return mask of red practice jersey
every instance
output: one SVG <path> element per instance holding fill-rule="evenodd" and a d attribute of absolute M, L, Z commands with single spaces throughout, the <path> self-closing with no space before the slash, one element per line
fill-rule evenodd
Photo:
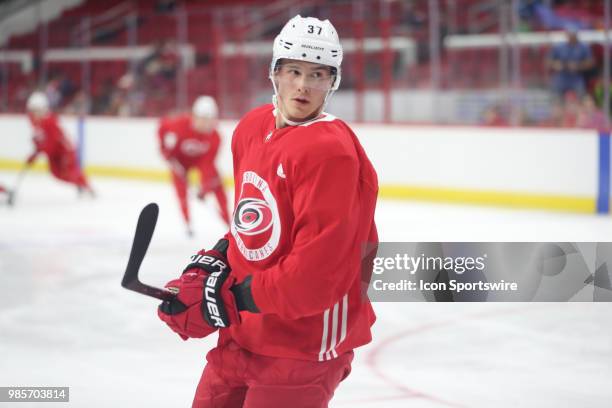
<path fill-rule="evenodd" d="M 34 130 L 33 139 L 38 152 L 43 152 L 50 157 L 55 157 L 74 150 L 71 144 L 66 137 L 59 125 L 57 115 L 50 113 L 41 118 L 36 118 L 30 114 L 28 116 Z"/>
<path fill-rule="evenodd" d="M 191 117 L 188 113 L 180 116 L 162 119 L 158 131 L 161 151 L 165 158 L 176 160 L 187 168 L 199 165 L 202 161 L 213 162 L 220 144 L 220 136 L 216 130 L 206 133 L 199 132 L 194 129 L 191 124 Z"/>
<path fill-rule="evenodd" d="M 242 322 L 227 329 L 236 342 L 246 349 L 261 355 L 319 361 L 326 361 L 371 341 L 370 327 L 376 319 L 370 303 L 363 295 L 367 279 L 362 279 L 361 266 L 365 242 L 378 243 L 374 216 L 378 187 L 376 173 L 355 135 L 345 123 L 328 114 L 306 124 L 276 129 L 273 105 L 266 105 L 249 112 L 236 127 L 232 142 L 235 188 L 235 210 L 229 235 L 228 260 L 238 283 L 251 274 L 253 298 L 261 313 L 241 312 Z"/>

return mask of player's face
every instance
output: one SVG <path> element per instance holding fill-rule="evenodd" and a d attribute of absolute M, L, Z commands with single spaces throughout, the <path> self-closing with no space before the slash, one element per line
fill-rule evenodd
<path fill-rule="evenodd" d="M 193 129 L 199 132 L 203 133 L 207 133 L 213 130 L 215 126 L 215 120 L 213 119 L 192 115 L 192 125 Z"/>
<path fill-rule="evenodd" d="M 285 60 L 276 71 L 274 76 L 277 85 L 278 97 L 278 106 L 286 118 L 293 121 L 299 122 L 311 119 L 318 114 L 328 92 L 331 88 L 334 79 L 328 66 L 301 61 L 291 60 Z"/>
<path fill-rule="evenodd" d="M 36 109 L 32 109 L 34 110 L 30 110 L 30 114 L 36 119 L 41 119 L 47 115 L 47 111 L 46 110 Z"/>

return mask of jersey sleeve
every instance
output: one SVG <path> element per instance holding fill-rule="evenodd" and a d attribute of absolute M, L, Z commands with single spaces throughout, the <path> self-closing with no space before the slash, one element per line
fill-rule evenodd
<path fill-rule="evenodd" d="M 35 151 L 37 153 L 45 150 L 45 136 L 42 130 L 38 129 L 36 130 L 35 130 L 32 136 L 32 141 L 34 145 Z"/>
<path fill-rule="evenodd" d="M 218 131 L 214 129 L 208 139 L 209 146 L 204 156 L 204 160 L 205 160 L 211 163 L 214 163 L 216 157 L 219 149 L 221 140 Z"/>
<path fill-rule="evenodd" d="M 170 159 L 172 155 L 172 151 L 177 142 L 177 135 L 172 131 L 170 126 L 167 120 L 162 120 L 158 129 L 158 136 L 160 151 L 164 158 Z"/>
<path fill-rule="evenodd" d="M 272 313 L 288 319 L 295 319 L 320 313 L 344 295 L 360 274 L 359 264 L 360 252 L 357 236 L 360 212 L 358 179 L 359 175 L 359 167 L 357 159 L 352 155 L 327 156 L 305 174 L 303 180 L 299 181 L 294 191 L 293 206 L 295 220 L 292 232 L 294 245 L 290 252 L 271 268 L 254 275 L 252 279 L 252 292 L 255 303 L 262 313 Z"/>

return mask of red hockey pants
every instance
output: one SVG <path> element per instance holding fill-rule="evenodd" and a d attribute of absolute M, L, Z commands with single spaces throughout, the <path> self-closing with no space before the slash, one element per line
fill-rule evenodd
<path fill-rule="evenodd" d="M 219 206 L 220 215 L 225 222 L 229 225 L 229 220 L 228 203 L 221 179 L 215 167 L 211 165 L 204 165 L 197 167 L 200 177 L 200 193 L 203 198 L 209 192 L 214 192 L 216 198 Z M 171 168 L 171 174 L 174 187 L 180 204 L 181 212 L 186 223 L 190 225 L 190 215 L 187 197 L 187 192 L 188 184 L 187 175 L 189 168 L 182 165 L 177 169 L 175 164 L 175 168 Z"/>
<path fill-rule="evenodd" d="M 270 357 L 254 354 L 242 348 L 230 339 L 221 343 L 207 354 L 207 363 L 197 388 L 192 407 L 197 408 L 326 408 L 340 382 L 350 374 L 353 352 L 346 353 L 333 360 L 319 362 Z"/>

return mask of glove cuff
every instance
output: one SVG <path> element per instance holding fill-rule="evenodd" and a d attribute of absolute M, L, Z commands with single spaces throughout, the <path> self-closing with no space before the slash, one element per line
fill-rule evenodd
<path fill-rule="evenodd" d="M 232 286 L 230 289 L 234 295 L 236 302 L 237 309 L 240 311 L 248 311 L 252 313 L 259 313 L 260 311 L 256 305 L 253 298 L 251 287 L 252 276 L 250 274 L 244 281 L 239 284 Z"/>
<path fill-rule="evenodd" d="M 219 270 L 223 270 L 227 268 L 229 273 L 229 266 L 226 259 L 229 242 L 227 239 L 220 239 L 213 248 L 209 252 L 203 249 L 201 250 L 190 258 L 190 262 L 183 270 L 182 274 L 193 268 L 197 268 L 209 274 Z"/>

